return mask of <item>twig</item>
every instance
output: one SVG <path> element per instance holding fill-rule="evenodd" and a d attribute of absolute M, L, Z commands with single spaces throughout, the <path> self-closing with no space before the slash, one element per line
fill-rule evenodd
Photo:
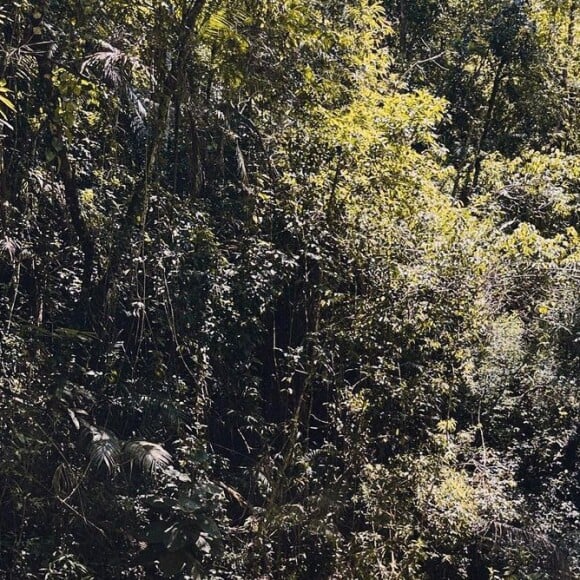
<path fill-rule="evenodd" d="M 404 77 L 409 74 L 415 67 L 431 62 L 435 61 L 445 55 L 447 51 L 443 51 L 438 54 L 428 58 L 414 62 L 403 74 Z M 447 70 L 446 68 L 439 64 L 435 62 L 441 69 Z"/>

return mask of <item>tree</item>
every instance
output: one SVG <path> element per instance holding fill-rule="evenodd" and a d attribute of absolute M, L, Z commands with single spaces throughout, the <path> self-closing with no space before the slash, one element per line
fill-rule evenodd
<path fill-rule="evenodd" d="M 0 9 L 0 302 L 0 573 L 9 578 L 259 578 L 417 578 L 574 577 L 578 572 L 577 520 L 578 502 L 578 185 L 576 97 L 576 2 L 470 0 L 466 2 L 340 0 L 108 2 L 16 2 Z"/>

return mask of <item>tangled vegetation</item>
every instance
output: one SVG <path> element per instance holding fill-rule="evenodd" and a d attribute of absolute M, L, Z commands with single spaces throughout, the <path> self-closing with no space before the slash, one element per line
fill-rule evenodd
<path fill-rule="evenodd" d="M 580 166 L 578 0 L 14 0 L 0 4 L 0 579 L 198 578 L 234 579 L 561 579 L 580 577 Z"/>

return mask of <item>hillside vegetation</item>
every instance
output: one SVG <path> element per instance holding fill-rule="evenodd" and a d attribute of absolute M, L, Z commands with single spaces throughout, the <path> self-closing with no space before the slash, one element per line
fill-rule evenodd
<path fill-rule="evenodd" d="M 201 578 L 230 580 L 481 579 L 571 579 L 580 577 L 580 93 L 579 2 L 573 0 L 13 0 L 0 4 L 0 578 L 8 580 Z"/>

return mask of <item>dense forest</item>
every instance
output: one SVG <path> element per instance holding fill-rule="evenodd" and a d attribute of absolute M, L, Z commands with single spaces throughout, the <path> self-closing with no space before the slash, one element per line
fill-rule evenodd
<path fill-rule="evenodd" d="M 0 578 L 5 579 L 402 579 L 580 579 L 580 65 L 579 0 L 5 0 L 0 3 Z"/>

